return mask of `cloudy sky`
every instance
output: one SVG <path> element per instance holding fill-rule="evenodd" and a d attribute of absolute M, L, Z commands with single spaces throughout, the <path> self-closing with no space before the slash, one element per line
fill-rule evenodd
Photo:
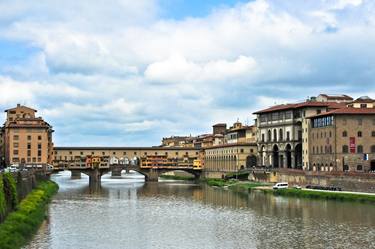
<path fill-rule="evenodd" d="M 210 132 L 212 123 L 221 122 L 232 123 L 237 120 L 251 124 L 254 118 L 251 113 L 274 104 L 301 100 L 320 93 L 345 93 L 354 96 L 369 95 L 375 98 L 375 0 L 263 0 L 247 1 L 225 0 L 63 0 L 42 0 L 38 1 L 16 0 L 1 0 L 0 5 L 0 109 L 10 108 L 19 103 L 34 107 L 55 129 L 55 144 L 59 146 L 78 145 L 138 146 L 158 145 L 162 136 L 198 134 Z"/>

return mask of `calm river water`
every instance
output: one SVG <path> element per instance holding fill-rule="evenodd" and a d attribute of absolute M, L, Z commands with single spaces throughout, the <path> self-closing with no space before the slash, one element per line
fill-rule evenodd
<path fill-rule="evenodd" d="M 277 197 L 261 193 L 241 194 L 215 188 L 188 183 L 170 182 L 146 183 L 138 176 L 113 179 L 108 175 L 103 177 L 101 189 L 89 189 L 87 177 L 77 180 L 70 180 L 70 172 L 63 172 L 52 177 L 60 186 L 60 190 L 50 205 L 48 219 L 39 230 L 38 233 L 26 248 L 31 249 L 91 249 L 95 248 L 106 249 L 129 248 L 135 249 L 142 248 L 205 248 L 209 249 L 230 248 L 375 248 L 375 206 L 368 204 Z"/>

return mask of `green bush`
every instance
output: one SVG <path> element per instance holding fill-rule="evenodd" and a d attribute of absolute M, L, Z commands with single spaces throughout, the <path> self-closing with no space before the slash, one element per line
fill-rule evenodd
<path fill-rule="evenodd" d="M 10 210 L 14 210 L 17 206 L 18 202 L 17 191 L 17 187 L 16 182 L 12 174 L 10 173 L 4 173 L 3 176 L 4 191 L 8 209 Z"/>
<path fill-rule="evenodd" d="M 4 192 L 4 188 L 3 177 L 0 173 L 0 222 L 3 221 L 6 215 L 7 211 L 7 205 L 5 196 Z"/>
<path fill-rule="evenodd" d="M 45 217 L 46 208 L 52 197 L 58 191 L 58 185 L 51 181 L 44 181 L 39 184 L 36 189 L 31 192 L 25 199 L 20 202 L 17 211 L 10 213 L 3 223 L 0 226 L 0 248 L 3 249 L 20 248 L 25 245 L 34 233 L 35 233 Z"/>

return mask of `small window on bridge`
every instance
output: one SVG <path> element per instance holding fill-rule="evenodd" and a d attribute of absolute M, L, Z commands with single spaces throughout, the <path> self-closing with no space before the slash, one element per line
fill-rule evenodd
<path fill-rule="evenodd" d="M 123 152 L 123 155 L 126 155 L 126 152 Z"/>
<path fill-rule="evenodd" d="M 175 152 L 176 155 L 178 155 L 178 152 Z"/>
<path fill-rule="evenodd" d="M 137 152 L 134 152 L 134 155 L 137 155 Z"/>
<path fill-rule="evenodd" d="M 168 155 L 168 152 L 165 152 L 165 155 Z"/>

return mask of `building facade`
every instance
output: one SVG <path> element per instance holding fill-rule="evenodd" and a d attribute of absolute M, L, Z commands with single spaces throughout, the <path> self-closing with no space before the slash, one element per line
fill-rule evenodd
<path fill-rule="evenodd" d="M 375 108 L 357 108 L 349 107 L 331 111 L 326 113 L 314 116 L 310 118 L 310 130 L 309 135 L 311 139 L 310 148 L 310 161 L 309 170 L 318 171 L 349 171 L 366 172 L 375 171 Z"/>
<path fill-rule="evenodd" d="M 5 124 L 2 128 L 4 149 L 3 152 L 6 165 L 15 164 L 51 164 L 53 159 L 52 157 L 53 149 L 52 135 L 53 131 L 52 127 L 40 117 L 36 117 L 35 115 L 37 111 L 31 108 L 17 104 L 17 107 L 6 110 L 7 115 Z"/>
<path fill-rule="evenodd" d="M 256 123 L 257 131 L 257 141 L 260 161 L 258 165 L 278 168 L 307 169 L 309 164 L 309 153 L 308 117 L 322 113 L 342 107 L 346 105 L 337 101 L 331 102 L 316 101 L 314 97 L 304 102 L 293 104 L 287 104 L 275 106 L 253 113 L 257 115 Z"/>
<path fill-rule="evenodd" d="M 204 162 L 204 173 L 205 177 L 210 178 L 221 178 L 225 177 L 229 173 L 233 173 L 243 169 L 254 167 L 257 165 L 257 147 L 256 143 L 245 143 L 241 144 L 226 144 L 215 146 L 210 147 L 205 149 Z"/>

